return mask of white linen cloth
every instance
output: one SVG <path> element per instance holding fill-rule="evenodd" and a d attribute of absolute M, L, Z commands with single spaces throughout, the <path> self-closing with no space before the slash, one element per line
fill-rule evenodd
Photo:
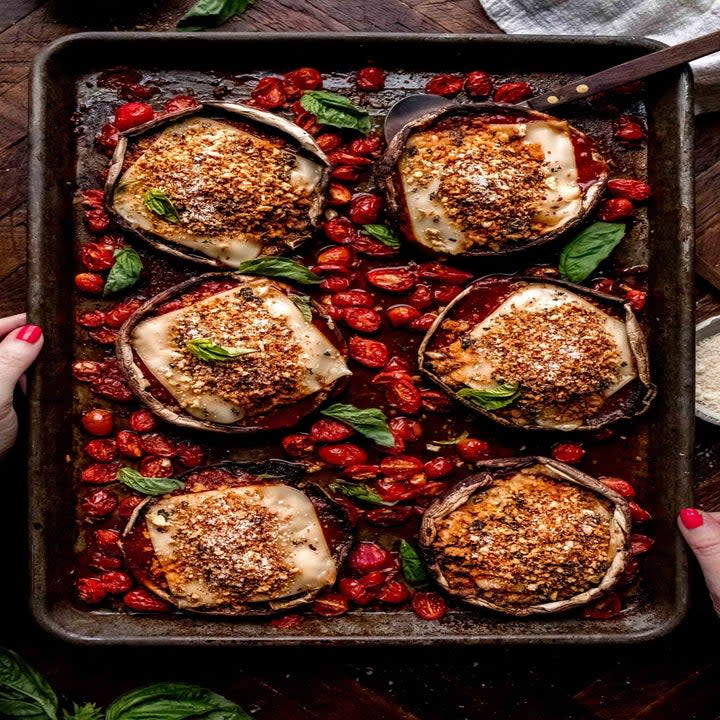
<path fill-rule="evenodd" d="M 672 45 L 720 29 L 720 0 L 481 0 L 481 4 L 492 19 L 507 33 L 544 34 L 616 35 L 645 36 Z M 720 111 L 720 52 L 691 63 L 695 79 L 696 113 Z"/>

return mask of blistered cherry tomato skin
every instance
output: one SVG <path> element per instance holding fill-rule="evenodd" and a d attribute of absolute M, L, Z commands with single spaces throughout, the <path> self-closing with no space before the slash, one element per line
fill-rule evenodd
<path fill-rule="evenodd" d="M 350 142 L 348 149 L 352 154 L 364 156 L 377 154 L 381 149 L 383 145 L 383 141 L 381 137 L 377 135 L 372 135 L 370 136 L 356 139 Z"/>
<path fill-rule="evenodd" d="M 91 381 L 91 387 L 94 392 L 106 398 L 120 402 L 131 402 L 134 398 L 134 394 L 125 381 L 120 377 L 113 375 L 100 375 Z"/>
<path fill-rule="evenodd" d="M 324 278 L 322 282 L 318 286 L 320 289 L 332 292 L 339 292 L 348 289 L 352 283 L 352 278 L 347 276 L 335 276 Z"/>
<path fill-rule="evenodd" d="M 585 455 L 585 451 L 582 446 L 576 443 L 561 443 L 556 445 L 552 449 L 552 455 L 554 459 L 565 463 L 572 464 L 580 462 Z"/>
<path fill-rule="evenodd" d="M 360 168 L 349 165 L 341 165 L 333 168 L 330 174 L 332 179 L 351 184 L 357 183 L 363 173 Z"/>
<path fill-rule="evenodd" d="M 454 268 L 448 266 L 438 262 L 430 262 L 422 264 L 418 268 L 418 277 L 422 280 L 426 280 L 432 283 L 437 283 L 451 285 L 462 285 L 470 281 L 474 277 L 471 273 Z"/>
<path fill-rule="evenodd" d="M 87 561 L 88 567 L 97 570 L 104 571 L 119 570 L 122 566 L 122 559 L 116 555 L 107 555 L 99 551 L 92 551 L 87 557 Z"/>
<path fill-rule="evenodd" d="M 487 458 L 489 450 L 489 444 L 483 440 L 472 438 L 464 438 L 457 443 L 456 448 L 459 456 L 464 460 L 472 462 Z"/>
<path fill-rule="evenodd" d="M 416 279 L 414 274 L 406 268 L 400 267 L 396 268 L 378 268 L 371 270 L 367 273 L 367 279 L 370 284 L 384 291 L 401 293 L 408 292 L 414 288 L 416 284 Z"/>
<path fill-rule="evenodd" d="M 173 461 L 166 457 L 150 456 L 142 457 L 138 469 L 141 475 L 145 477 L 157 477 L 161 478 L 172 477 L 175 473 Z"/>
<path fill-rule="evenodd" d="M 443 392 L 434 390 L 423 390 L 421 393 L 421 400 L 423 408 L 432 412 L 449 412 L 453 407 L 453 401 L 446 395 Z"/>
<path fill-rule="evenodd" d="M 410 594 L 406 585 L 395 579 L 390 579 L 380 589 L 377 596 L 377 599 L 384 603 L 393 604 L 400 604 L 404 602 L 408 599 Z"/>
<path fill-rule="evenodd" d="M 413 418 L 401 417 L 400 416 L 391 419 L 389 423 L 389 427 L 394 434 L 401 439 L 413 442 L 421 438 L 423 433 L 423 429 L 421 423 Z"/>
<path fill-rule="evenodd" d="M 82 244 L 79 250 L 79 260 L 86 269 L 93 272 L 104 271 L 108 270 L 114 265 L 114 255 L 115 249 L 113 246 L 104 244 L 100 242 L 87 242 Z"/>
<path fill-rule="evenodd" d="M 195 97 L 191 95 L 177 95 L 166 102 L 163 108 L 165 113 L 173 113 L 200 107 L 200 101 Z"/>
<path fill-rule="evenodd" d="M 123 602 L 128 609 L 137 612 L 145 612 L 149 613 L 166 612 L 172 610 L 172 606 L 143 588 L 138 588 L 126 593 L 123 598 Z"/>
<path fill-rule="evenodd" d="M 206 459 L 206 454 L 204 449 L 198 444 L 187 441 L 181 441 L 176 444 L 176 450 L 177 456 L 181 463 L 187 468 L 194 468 L 203 465 Z"/>
<path fill-rule="evenodd" d="M 379 465 L 367 464 L 354 464 L 346 466 L 341 469 L 343 476 L 355 480 L 369 480 L 377 478 L 380 473 Z"/>
<path fill-rule="evenodd" d="M 363 168 L 367 168 L 372 165 L 372 160 L 366 157 L 358 155 L 342 150 L 338 150 L 328 155 L 328 158 L 333 166 L 357 166 Z"/>
<path fill-rule="evenodd" d="M 348 611 L 349 607 L 348 600 L 341 593 L 325 593 L 325 594 L 316 598 L 311 607 L 312 612 L 323 617 L 335 617 L 343 614 Z"/>
<path fill-rule="evenodd" d="M 365 606 L 369 604 L 375 599 L 374 595 L 368 588 L 364 586 L 360 580 L 353 578 L 342 578 L 338 583 L 338 588 L 340 593 L 349 600 L 359 606 Z"/>
<path fill-rule="evenodd" d="M 143 502 L 144 498 L 138 495 L 132 495 L 121 500 L 118 507 L 118 515 L 121 519 L 126 520 L 130 518 L 138 505 Z"/>
<path fill-rule="evenodd" d="M 654 539 L 642 534 L 635 533 L 630 536 L 630 551 L 632 555 L 638 555 L 649 551 L 655 543 Z"/>
<path fill-rule="evenodd" d="M 171 440 L 160 433 L 155 432 L 142 435 L 140 439 L 140 445 L 145 453 L 162 457 L 174 457 L 177 453 L 175 444 Z"/>
<path fill-rule="evenodd" d="M 381 368 L 387 363 L 389 356 L 389 351 L 384 342 L 358 336 L 352 336 L 348 342 L 348 348 L 350 357 L 357 362 L 369 368 Z"/>
<path fill-rule="evenodd" d="M 107 595 L 107 591 L 100 579 L 89 577 L 84 578 L 79 578 L 76 582 L 76 590 L 78 598 L 87 605 L 96 605 L 102 602 Z"/>
<path fill-rule="evenodd" d="M 351 465 L 363 464 L 367 463 L 368 458 L 367 454 L 363 449 L 356 445 L 351 443 L 344 443 L 342 444 L 336 444 L 324 445 L 318 449 L 318 455 L 321 460 L 329 465 L 337 467 L 343 467 Z"/>
<path fill-rule="evenodd" d="M 155 416 L 150 411 L 141 409 L 131 413 L 129 420 L 130 427 L 133 431 L 143 433 L 153 431 L 157 426 L 157 422 Z"/>
<path fill-rule="evenodd" d="M 99 362 L 88 360 L 81 360 L 73 362 L 72 366 L 72 374 L 75 379 L 81 382 L 89 382 L 101 372 L 103 366 Z"/>
<path fill-rule="evenodd" d="M 455 463 L 450 458 L 443 456 L 438 456 L 424 463 L 424 471 L 428 479 L 437 479 L 444 478 L 451 474 L 455 471 L 456 467 Z"/>
<path fill-rule="evenodd" d="M 118 335 L 117 331 L 106 328 L 95 330 L 88 333 L 89 337 L 100 345 L 114 345 L 117 339 Z"/>
<path fill-rule="evenodd" d="M 623 479 L 614 477 L 603 476 L 598 478 L 606 485 L 620 495 L 628 499 L 635 498 L 636 492 L 632 485 Z"/>
<path fill-rule="evenodd" d="M 343 143 L 341 136 L 335 133 L 323 133 L 316 138 L 316 143 L 324 153 L 329 153 L 339 148 Z"/>
<path fill-rule="evenodd" d="M 328 418 L 323 418 L 313 423 L 310 429 L 310 436 L 317 442 L 335 443 L 344 441 L 354 435 L 355 431 L 349 426 L 339 421 Z"/>
<path fill-rule="evenodd" d="M 600 206 L 597 215 L 600 220 L 606 222 L 616 222 L 627 218 L 633 215 L 635 209 L 632 203 L 628 200 L 624 198 L 616 197 L 604 201 Z"/>
<path fill-rule="evenodd" d="M 80 313 L 76 318 L 77 324 L 85 328 L 97 328 L 101 327 L 105 324 L 106 316 L 105 312 L 97 310 L 91 310 Z"/>
<path fill-rule="evenodd" d="M 317 256 L 316 260 L 318 265 L 350 266 L 354 259 L 353 252 L 348 246 L 332 246 L 321 251 Z"/>
<path fill-rule="evenodd" d="M 102 126 L 102 127 L 95 139 L 100 148 L 110 155 L 117 145 L 119 138 L 119 132 L 115 123 L 109 122 Z"/>
<path fill-rule="evenodd" d="M 330 183 L 327 194 L 327 203 L 332 206 L 336 207 L 346 205 L 351 202 L 352 197 L 352 193 L 349 188 L 339 183 Z"/>
<path fill-rule="evenodd" d="M 316 450 L 316 444 L 310 435 L 300 434 L 293 434 L 285 437 L 282 441 L 283 448 L 286 454 L 293 458 L 299 459 L 312 456 Z"/>
<path fill-rule="evenodd" d="M 109 594 L 118 594 L 128 592 L 133 586 L 132 578 L 126 573 L 117 571 L 107 571 L 102 574 L 99 579 L 103 586 Z"/>
<path fill-rule="evenodd" d="M 101 488 L 83 496 L 79 504 L 80 510 L 86 515 L 92 517 L 105 517 L 113 512 L 117 508 L 118 504 L 116 496 L 108 490 Z"/>
<path fill-rule="evenodd" d="M 361 289 L 352 289 L 350 290 L 337 292 L 332 297 L 332 303 L 337 307 L 373 307 L 375 304 L 375 297 L 370 293 Z M 341 250 L 346 248 L 337 248 Z"/>
<path fill-rule="evenodd" d="M 303 67 L 286 73 L 283 77 L 283 81 L 287 88 L 297 88 L 300 90 L 315 90 L 323 87 L 323 79 L 321 73 L 314 68 L 308 67 Z"/>
<path fill-rule="evenodd" d="M 408 327 L 412 330 L 423 332 L 427 332 L 434 323 L 437 318 L 437 313 L 425 313 L 409 323 Z"/>
<path fill-rule="evenodd" d="M 122 430 L 117 433 L 116 438 L 117 447 L 121 454 L 127 457 L 134 458 L 140 458 L 143 454 L 143 450 L 140 443 L 140 436 L 131 431 Z"/>
<path fill-rule="evenodd" d="M 295 629 L 300 627 L 304 620 L 303 616 L 299 614 L 289 614 L 273 618 L 270 622 L 271 626 L 276 629 Z"/>
<path fill-rule="evenodd" d="M 468 95 L 473 98 L 481 98 L 488 97 L 492 94 L 493 88 L 493 83 L 489 73 L 482 71 L 472 71 L 467 74 L 465 82 L 465 89 Z"/>
<path fill-rule="evenodd" d="M 635 502 L 631 500 L 628 504 L 630 512 L 632 521 L 636 523 L 641 523 L 651 521 L 652 517 L 650 513 Z"/>
<path fill-rule="evenodd" d="M 347 243 L 352 239 L 357 236 L 357 230 L 351 222 L 347 218 L 341 217 L 337 217 L 326 222 L 323 226 L 323 230 L 328 239 L 334 242 L 342 245 Z"/>
<path fill-rule="evenodd" d="M 379 222 L 380 214 L 382 210 L 383 204 L 382 198 L 373 194 L 361 194 L 352 198 L 349 210 L 349 219 L 354 223 L 358 225 L 375 224 Z"/>
<path fill-rule="evenodd" d="M 388 384 L 385 391 L 387 401 L 391 406 L 395 407 L 404 413 L 412 415 L 418 413 L 422 407 L 422 396 L 414 383 L 403 380 Z"/>
<path fill-rule="evenodd" d="M 462 292 L 462 288 L 458 286 L 448 285 L 440 285 L 433 289 L 433 300 L 437 303 L 442 306 L 446 305 L 453 300 Z"/>
<path fill-rule="evenodd" d="M 99 529 L 94 532 L 94 537 L 95 543 L 100 551 L 106 554 L 119 556 L 123 553 L 120 547 L 120 535 L 119 531 L 110 529 Z M 99 490 L 95 493 L 107 493 L 107 490 Z"/>
<path fill-rule="evenodd" d="M 102 294 L 105 284 L 104 277 L 95 273 L 86 272 L 82 273 L 78 273 L 75 277 L 75 287 L 82 292 L 89 294 L 96 295 Z"/>
<path fill-rule="evenodd" d="M 530 97 L 533 92 L 532 88 L 527 82 L 513 82 L 499 85 L 496 89 L 494 95 L 495 102 L 507 103 L 512 104 L 520 102 Z"/>
<path fill-rule="evenodd" d="M 632 289 L 626 292 L 625 298 L 634 312 L 641 312 L 645 307 L 647 299 L 647 292 L 640 290 Z"/>
<path fill-rule="evenodd" d="M 385 84 L 386 72 L 376 67 L 366 67 L 357 71 L 355 83 L 359 90 L 370 92 L 376 92 L 382 90 Z"/>
<path fill-rule="evenodd" d="M 81 422 L 85 430 L 93 435 L 102 436 L 108 435 L 113 431 L 114 423 L 113 414 L 108 410 L 100 408 L 96 408 L 84 412 L 81 417 Z"/>
<path fill-rule="evenodd" d="M 629 141 L 637 141 L 642 140 L 645 136 L 645 130 L 635 119 L 622 115 L 616 119 L 614 126 L 614 136 L 619 139 Z"/>
<path fill-rule="evenodd" d="M 387 477 L 391 477 L 398 481 L 409 479 L 418 474 L 423 472 L 423 462 L 416 457 L 404 455 L 402 456 L 393 456 L 384 458 L 380 464 L 381 472 Z"/>
<path fill-rule="evenodd" d="M 608 181 L 607 188 L 610 194 L 616 197 L 624 198 L 633 202 L 642 202 L 648 199 L 651 194 L 651 188 L 646 182 L 634 179 L 614 179 Z"/>
<path fill-rule="evenodd" d="M 251 96 L 257 105 L 264 109 L 273 110 L 281 108 L 287 101 L 287 96 L 281 79 L 273 77 L 264 77 L 259 80 L 256 88 L 252 91 Z"/>
<path fill-rule="evenodd" d="M 141 300 L 133 299 L 118 303 L 106 313 L 106 324 L 112 328 L 119 329 L 127 320 L 142 304 Z"/>
<path fill-rule="evenodd" d="M 342 317 L 346 324 L 355 331 L 366 333 L 373 333 L 380 329 L 382 322 L 382 317 L 378 312 L 371 308 L 355 307 L 351 307 L 343 309 Z"/>
<path fill-rule="evenodd" d="M 592 282 L 591 287 L 596 291 L 608 294 L 613 294 L 615 287 L 615 281 L 610 278 L 600 278 Z"/>
<path fill-rule="evenodd" d="M 420 310 L 425 309 L 431 305 L 433 300 L 431 288 L 425 284 L 418 284 L 410 295 L 407 300 L 408 304 Z"/>
<path fill-rule="evenodd" d="M 106 438 L 90 440 L 84 447 L 85 453 L 91 458 L 99 462 L 109 462 L 116 459 L 118 454 L 118 448 L 115 441 Z"/>
<path fill-rule="evenodd" d="M 392 557 L 389 552 L 374 542 L 364 541 L 357 544 L 350 553 L 349 560 L 350 567 L 357 572 L 363 574 L 392 567 Z"/>
<path fill-rule="evenodd" d="M 425 89 L 426 93 L 437 95 L 444 97 L 453 97 L 459 93 L 463 88 L 465 80 L 462 76 L 447 74 L 438 74 L 431 78 L 426 84 Z"/>
<path fill-rule="evenodd" d="M 100 485 L 112 483 L 116 481 L 117 475 L 122 466 L 116 462 L 110 462 L 106 463 L 94 463 L 85 467 L 82 471 L 80 478 L 83 483 Z"/>
<path fill-rule="evenodd" d="M 617 593 L 611 592 L 602 599 L 583 609 L 582 616 L 585 619 L 599 619 L 603 620 L 615 617 L 621 612 L 622 606 L 621 600 Z"/>
<path fill-rule="evenodd" d="M 122 105 L 115 110 L 115 124 L 118 130 L 124 131 L 150 121 L 154 119 L 155 115 L 153 108 L 148 104 L 140 102 L 130 102 Z"/>
<path fill-rule="evenodd" d="M 414 515 L 414 511 L 412 507 L 404 506 L 399 506 L 395 507 L 388 507 L 374 508 L 365 512 L 365 518 L 370 524 L 382 527 L 390 527 L 404 524 L 410 520 Z"/>
<path fill-rule="evenodd" d="M 418 617 L 425 620 L 436 620 L 441 618 L 447 613 L 447 605 L 442 596 L 435 592 L 417 592 L 413 595 L 412 602 L 412 607 Z"/>
<path fill-rule="evenodd" d="M 386 316 L 389 322 L 392 327 L 406 327 L 412 322 L 421 316 L 421 312 L 416 308 L 411 305 L 397 305 L 391 307 L 386 310 Z"/>

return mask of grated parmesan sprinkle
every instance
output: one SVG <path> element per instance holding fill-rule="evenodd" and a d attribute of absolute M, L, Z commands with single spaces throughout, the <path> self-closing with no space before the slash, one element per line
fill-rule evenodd
<path fill-rule="evenodd" d="M 696 351 L 696 403 L 702 406 L 711 412 L 720 413 L 720 334 L 715 334 L 702 340 L 697 344 Z"/>

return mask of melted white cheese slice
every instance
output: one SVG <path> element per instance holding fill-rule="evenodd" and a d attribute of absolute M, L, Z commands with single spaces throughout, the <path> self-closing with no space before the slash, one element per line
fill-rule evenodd
<path fill-rule="evenodd" d="M 201 189 L 205 183 L 201 173 L 203 155 L 211 156 L 217 153 L 216 147 L 225 140 L 232 137 L 244 137 L 253 141 L 255 137 L 229 124 L 206 118 L 191 118 L 173 124 L 164 130 L 158 138 L 122 175 L 117 183 L 113 199 L 114 210 L 128 223 L 162 238 L 198 251 L 211 258 L 215 258 L 228 265 L 236 265 L 243 261 L 257 257 L 263 248 L 261 235 L 246 233 L 222 233 L 210 236 L 195 233 L 182 225 L 169 223 L 150 211 L 143 202 L 144 193 L 149 189 L 138 167 L 144 163 L 150 163 L 158 153 L 172 154 L 173 137 L 180 136 L 190 128 L 203 130 L 202 136 L 205 146 L 196 158 L 191 172 L 184 167 L 178 170 L 182 184 L 196 185 Z M 292 155 L 295 165 L 291 173 L 291 183 L 295 191 L 309 197 L 317 192 L 323 171 L 320 165 L 300 155 L 284 151 L 284 155 Z M 257 178 L 257 184 L 246 191 L 257 195 L 257 204 L 262 205 L 262 178 Z M 255 152 L 262 152 L 258 143 L 254 142 Z M 222 203 L 222 193 L 217 202 Z M 213 208 L 208 207 L 208 212 L 213 212 Z"/>
<path fill-rule="evenodd" d="M 166 497 L 153 504 L 146 516 L 146 525 L 153 548 L 167 582 L 171 594 L 179 607 L 211 609 L 234 601 L 257 602 L 280 599 L 320 589 L 333 584 L 336 577 L 336 565 L 326 541 L 313 505 L 306 495 L 298 489 L 282 484 L 230 488 Z M 239 598 L 232 590 L 234 583 L 232 577 L 225 582 L 228 589 L 224 592 L 217 587 L 228 570 L 247 567 L 262 579 L 264 571 L 268 574 L 267 581 L 272 582 L 273 555 L 280 555 L 294 574 L 282 587 L 271 594 L 260 592 Z M 253 513 L 264 512 L 274 514 L 281 531 L 264 543 L 248 547 L 241 537 L 253 532 L 254 515 L 241 512 L 244 505 Z M 222 498 L 232 501 L 241 511 L 223 519 L 222 532 L 203 509 L 203 505 Z M 193 533 L 197 538 L 196 542 L 178 539 L 178 514 L 186 517 L 189 512 L 193 517 Z M 245 556 L 234 562 L 226 557 L 233 552 L 233 545 L 241 546 Z M 188 562 L 202 555 L 207 559 L 200 568 Z"/>
<path fill-rule="evenodd" d="M 602 390 L 603 397 L 610 397 L 638 376 L 628 337 L 626 326 L 624 322 L 607 314 L 577 294 L 552 285 L 533 284 L 525 287 L 512 294 L 490 315 L 472 328 L 469 335 L 478 341 L 477 346 L 473 346 L 463 355 L 468 361 L 453 372 L 453 381 L 460 382 L 473 389 L 484 390 L 497 386 L 496 369 L 477 347 L 482 348 L 482 340 L 491 330 L 499 319 L 520 311 L 534 312 L 551 309 L 564 305 L 579 308 L 591 313 L 598 319 L 607 335 L 613 340 L 618 356 L 618 363 L 615 381 Z M 517 351 L 525 355 L 532 357 L 532 348 L 524 348 Z M 542 419 L 538 419 L 538 424 L 543 424 Z M 548 425 L 556 425 L 553 420 Z"/>
<path fill-rule="evenodd" d="M 173 327 L 194 308 L 207 307 L 217 299 L 226 298 L 237 308 L 235 312 L 242 312 L 243 299 L 241 293 L 243 285 L 187 307 L 142 321 L 134 329 L 131 341 L 136 352 L 150 371 L 188 413 L 200 419 L 223 424 L 235 423 L 246 415 L 244 409 L 210 392 L 198 392 L 193 387 L 195 381 L 190 373 L 177 369 L 176 364 L 186 353 L 186 349 L 174 347 L 171 341 Z M 338 379 L 351 373 L 339 352 L 313 324 L 306 321 L 295 304 L 266 279 L 258 278 L 249 282 L 255 294 L 261 296 L 265 307 L 273 317 L 278 318 L 291 329 L 293 337 L 302 350 L 298 360 L 306 370 L 302 390 L 295 401 L 329 387 Z M 263 353 L 263 359 L 269 363 L 283 360 Z M 262 335 L 262 327 L 257 327 L 258 333 Z"/>
<path fill-rule="evenodd" d="M 544 203 L 535 219 L 545 225 L 542 235 L 556 230 L 581 213 L 583 204 L 582 191 L 578 183 L 575 153 L 567 124 L 562 122 L 530 121 L 525 124 L 507 124 L 486 126 L 490 132 L 502 131 L 522 135 L 522 143 L 538 145 L 544 152 L 546 166 L 552 171 L 544 189 Z M 473 243 L 459 226 L 448 216 L 442 203 L 438 198 L 441 176 L 434 177 L 426 186 L 418 186 L 404 169 L 405 165 L 401 159 L 399 167 L 409 218 L 418 241 L 438 252 L 453 254 L 465 252 Z M 472 179 L 474 185 L 487 188 L 490 184 L 488 178 L 479 172 Z M 411 135 L 408 145 L 412 147 L 414 142 Z M 508 189 L 508 195 L 512 195 L 512 190 Z"/>

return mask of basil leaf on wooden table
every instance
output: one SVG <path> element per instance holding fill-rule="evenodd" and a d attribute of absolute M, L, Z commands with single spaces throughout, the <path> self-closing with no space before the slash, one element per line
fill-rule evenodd
<path fill-rule="evenodd" d="M 0 648 L 0 715 L 25 720 L 57 720 L 58 702 L 56 695 L 48 683 L 15 653 L 9 650 Z"/>
<path fill-rule="evenodd" d="M 486 410 L 494 410 L 503 408 L 513 403 L 519 394 L 519 388 L 518 384 L 512 383 L 504 383 L 492 388 L 488 388 L 481 390 L 470 388 L 463 388 L 458 392 L 458 396 Z"/>
<path fill-rule="evenodd" d="M 356 106 L 347 98 L 338 94 L 322 90 L 311 90 L 305 92 L 300 99 L 300 103 L 304 109 L 314 115 L 318 123 L 335 127 L 354 129 L 365 135 L 369 133 L 372 127 L 372 123 L 369 113 Z"/>
<path fill-rule="evenodd" d="M 421 589 L 429 586 L 429 578 L 421 559 L 418 553 L 411 544 L 404 540 L 400 540 L 399 550 L 402 574 L 407 582 L 413 587 L 417 589 Z"/>
<path fill-rule="evenodd" d="M 256 0 L 198 0 L 178 22 L 176 28 L 185 31 L 198 31 L 210 27 L 215 27 L 223 24 L 232 18 L 245 12 Z"/>
<path fill-rule="evenodd" d="M 149 210 L 171 224 L 178 224 L 180 220 L 179 214 L 176 208 L 164 191 L 155 188 L 151 188 L 143 195 L 143 203 Z"/>
<path fill-rule="evenodd" d="M 349 404 L 333 404 L 320 412 L 320 414 L 340 421 L 348 425 L 361 434 L 379 445 L 386 447 L 393 447 L 395 443 L 385 415 L 380 409 L 376 408 L 361 409 Z"/>
<path fill-rule="evenodd" d="M 238 274 L 253 275 L 284 279 L 304 285 L 315 285 L 321 282 L 322 278 L 298 262 L 285 258 L 257 258 L 240 263 L 237 269 Z"/>
<path fill-rule="evenodd" d="M 157 683 L 129 692 L 114 701 L 106 711 L 105 720 L 253 720 L 250 716 L 236 704 L 219 695 L 199 686 L 182 683 Z"/>
<path fill-rule="evenodd" d="M 137 281 L 143 268 L 143 264 L 141 259 L 137 252 L 131 248 L 127 247 L 114 251 L 114 263 L 108 275 L 103 292 L 104 297 L 108 295 L 133 286 Z"/>
<path fill-rule="evenodd" d="M 74 703 L 71 711 L 63 710 L 62 720 L 103 720 L 104 714 L 101 709 L 97 707 L 94 703 L 88 703 L 81 706 Z"/>
<path fill-rule="evenodd" d="M 185 483 L 177 479 L 169 478 L 145 477 L 135 470 L 128 467 L 119 469 L 116 479 L 120 482 L 134 490 L 143 494 L 154 496 L 160 496 L 185 487 Z"/>
<path fill-rule="evenodd" d="M 621 223 L 596 222 L 586 228 L 575 237 L 563 250 L 559 259 L 559 269 L 563 278 L 572 282 L 581 282 L 587 278 L 612 251 L 618 245 L 625 235 L 626 226 Z"/>
<path fill-rule="evenodd" d="M 186 346 L 192 355 L 199 359 L 210 362 L 230 360 L 237 357 L 257 353 L 255 349 L 240 347 L 227 347 L 218 345 L 208 338 L 195 338 L 186 342 Z"/>
<path fill-rule="evenodd" d="M 311 299 L 308 295 L 289 295 L 290 299 L 296 306 L 307 323 L 312 322 L 313 317 Z"/>
<path fill-rule="evenodd" d="M 400 240 L 387 226 L 380 224 L 367 224 L 362 226 L 363 231 L 367 234 L 378 240 L 385 245 L 394 249 L 400 248 Z"/>
<path fill-rule="evenodd" d="M 366 485 L 354 482 L 338 480 L 330 485 L 330 489 L 334 492 L 339 492 L 349 497 L 373 504 L 387 506 L 395 506 L 396 502 L 386 501 L 379 495 Z"/>

